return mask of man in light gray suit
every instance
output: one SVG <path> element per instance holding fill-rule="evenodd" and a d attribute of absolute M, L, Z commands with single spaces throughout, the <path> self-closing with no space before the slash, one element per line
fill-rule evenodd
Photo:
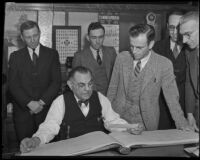
<path fill-rule="evenodd" d="M 153 27 L 149 25 L 145 24 L 139 24 L 130 28 L 129 32 L 130 44 L 130 51 L 124 51 L 119 54 L 116 59 L 107 95 L 112 104 L 113 108 L 119 115 L 130 123 L 134 123 L 139 122 L 143 124 L 146 130 L 158 130 L 159 115 L 160 117 L 159 105 L 158 101 L 161 88 L 162 87 L 164 95 L 173 119 L 175 122 L 177 128 L 180 129 L 188 130 L 192 129 L 185 118 L 180 106 L 179 101 L 179 95 L 176 83 L 172 65 L 171 61 L 166 58 L 155 53 L 152 49 L 153 45 L 154 45 L 155 31 Z"/>
<path fill-rule="evenodd" d="M 79 52 L 75 53 L 72 64 L 72 68 L 74 68 L 77 66 L 83 66 L 90 69 L 92 71 L 94 80 L 94 90 L 100 91 L 102 94 L 106 95 L 112 72 L 113 67 L 116 57 L 116 52 L 114 48 L 112 47 L 103 46 L 103 44 L 105 33 L 105 28 L 99 23 L 101 22 L 94 22 L 89 25 L 87 38 L 90 43 L 90 46 L 86 48 Z"/>

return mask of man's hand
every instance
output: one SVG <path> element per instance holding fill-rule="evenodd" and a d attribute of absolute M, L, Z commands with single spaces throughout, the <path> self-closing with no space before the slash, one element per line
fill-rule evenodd
<path fill-rule="evenodd" d="M 192 128 L 192 130 L 199 132 L 199 130 L 196 124 L 196 121 L 192 113 L 188 113 L 187 116 L 188 114 L 187 118 L 190 128 Z"/>
<path fill-rule="evenodd" d="M 135 135 L 140 135 L 145 129 L 143 124 L 139 123 L 138 123 L 136 127 L 130 128 L 127 129 L 128 132 Z"/>
<path fill-rule="evenodd" d="M 40 101 L 30 101 L 27 106 L 28 106 L 31 111 L 31 113 L 35 113 L 36 114 L 40 112 L 43 108 L 43 106 L 41 105 L 42 104 L 38 102 Z"/>
<path fill-rule="evenodd" d="M 24 153 L 32 151 L 34 149 L 39 146 L 40 142 L 41 142 L 39 138 L 37 137 L 34 137 L 30 138 L 25 138 L 21 141 L 20 145 L 20 149 L 21 153 Z"/>

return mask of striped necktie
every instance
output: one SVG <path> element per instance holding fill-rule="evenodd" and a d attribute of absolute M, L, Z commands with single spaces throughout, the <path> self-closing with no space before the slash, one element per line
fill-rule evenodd
<path fill-rule="evenodd" d="M 96 56 L 97 60 L 97 62 L 100 66 L 102 63 L 102 62 L 99 52 L 99 50 L 97 50 L 97 58 Z"/>
<path fill-rule="evenodd" d="M 176 42 L 173 50 L 173 54 L 175 58 L 176 59 L 179 53 L 177 44 Z"/>
<path fill-rule="evenodd" d="M 139 60 L 136 65 L 135 68 L 134 73 L 136 77 L 138 76 L 140 72 L 141 62 L 140 60 Z"/>
<path fill-rule="evenodd" d="M 38 56 L 37 55 L 35 52 L 35 49 L 31 49 L 33 50 L 33 52 L 32 56 L 33 64 L 36 65 Z"/>

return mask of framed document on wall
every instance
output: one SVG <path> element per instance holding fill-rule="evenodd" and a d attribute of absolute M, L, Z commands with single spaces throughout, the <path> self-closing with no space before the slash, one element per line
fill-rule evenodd
<path fill-rule="evenodd" d="M 52 37 L 52 44 L 53 48 L 57 50 L 59 54 L 60 62 L 61 64 L 65 64 L 67 56 L 68 57 L 73 57 L 75 52 L 79 51 L 81 48 L 81 27 L 79 26 L 53 26 Z"/>

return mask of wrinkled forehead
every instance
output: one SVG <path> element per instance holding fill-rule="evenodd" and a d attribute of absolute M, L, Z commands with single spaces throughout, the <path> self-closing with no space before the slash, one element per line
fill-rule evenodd
<path fill-rule="evenodd" d="M 83 83 L 87 84 L 88 83 L 92 80 L 92 76 L 91 76 L 90 72 L 84 73 L 76 72 L 74 75 L 74 79 L 73 77 L 74 81 L 76 81 L 78 83 Z"/>
<path fill-rule="evenodd" d="M 180 26 L 180 32 L 183 33 L 190 32 L 196 30 L 200 29 L 199 28 L 199 27 L 198 23 L 194 20 L 188 20 L 190 21 L 183 22 Z"/>
<path fill-rule="evenodd" d="M 170 15 L 168 20 L 168 24 L 171 25 L 177 26 L 178 25 L 180 21 L 181 15 Z"/>

